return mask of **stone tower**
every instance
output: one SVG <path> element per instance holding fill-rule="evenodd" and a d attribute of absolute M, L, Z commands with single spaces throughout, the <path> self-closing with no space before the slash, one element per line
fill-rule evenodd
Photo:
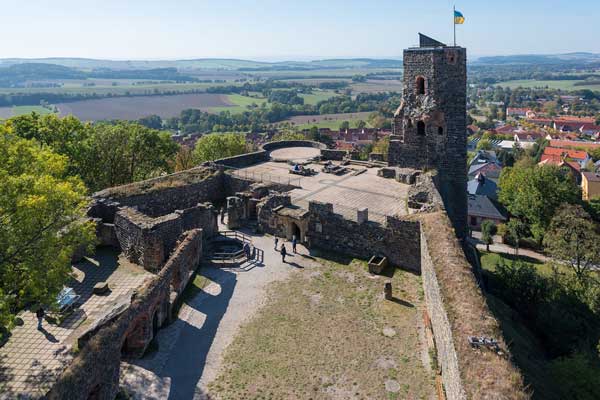
<path fill-rule="evenodd" d="M 438 171 L 438 189 L 444 201 L 446 209 L 459 237 L 465 236 L 467 228 L 467 210 L 466 91 L 466 49 L 461 47 L 449 47 L 420 33 L 420 47 L 406 49 L 403 54 L 404 76 L 402 101 L 394 116 L 393 128 L 388 155 L 389 164 L 393 166 L 421 169 L 434 169 Z"/>

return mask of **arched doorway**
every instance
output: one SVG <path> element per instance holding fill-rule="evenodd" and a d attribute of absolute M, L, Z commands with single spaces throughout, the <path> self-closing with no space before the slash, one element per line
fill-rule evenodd
<path fill-rule="evenodd" d="M 292 239 L 295 235 L 295 237 L 298 242 L 302 242 L 302 238 L 301 231 L 300 227 L 294 222 L 293 221 L 291 227 Z"/>

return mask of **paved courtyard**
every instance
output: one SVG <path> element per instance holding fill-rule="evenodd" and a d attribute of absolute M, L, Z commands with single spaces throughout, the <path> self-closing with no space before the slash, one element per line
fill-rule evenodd
<path fill-rule="evenodd" d="M 0 399 L 37 398 L 46 393 L 58 375 L 66 366 L 71 359 L 70 351 L 74 342 L 77 338 L 77 327 L 83 328 L 92 321 L 119 296 L 128 295 L 150 275 L 140 267 L 128 262 L 123 258 L 118 258 L 118 254 L 112 249 L 103 248 L 98 250 L 97 254 L 73 266 L 75 277 L 71 286 L 80 297 L 79 301 L 81 305 L 58 325 L 44 322 L 42 331 L 37 331 L 37 320 L 34 313 L 27 310 L 19 314 L 23 324 L 14 328 L 8 342 L 0 348 Z M 92 289 L 95 284 L 102 281 L 108 281 L 111 292 L 104 296 L 92 295 Z"/>
<path fill-rule="evenodd" d="M 377 176 L 377 168 L 368 168 L 360 166 L 347 166 L 351 171 L 343 175 L 337 175 L 321 172 L 323 165 L 317 164 L 309 164 L 306 168 L 312 168 L 319 173 L 309 177 L 301 177 L 289 173 L 290 165 L 282 162 L 271 161 L 237 170 L 235 174 L 257 180 L 281 183 L 288 183 L 301 187 L 290 192 L 294 204 L 307 209 L 310 200 L 332 203 L 334 207 L 334 212 L 344 215 L 347 219 L 356 220 L 356 211 L 361 208 L 368 208 L 370 220 L 383 223 L 387 215 L 407 215 L 406 201 L 408 194 L 409 185 L 400 183 L 392 179 L 388 179 Z"/>

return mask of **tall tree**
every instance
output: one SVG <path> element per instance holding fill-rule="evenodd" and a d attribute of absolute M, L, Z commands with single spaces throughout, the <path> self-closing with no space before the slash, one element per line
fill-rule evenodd
<path fill-rule="evenodd" d="M 522 166 L 520 162 L 509 168 L 504 168 L 500 177 L 500 183 L 499 200 L 513 216 L 520 218 L 529 228 L 535 239 L 541 244 L 545 232 L 557 208 L 563 203 L 570 203 L 574 204 L 580 202 L 580 193 L 579 188 L 573 180 L 556 166 L 531 166 L 527 165 Z"/>
<path fill-rule="evenodd" d="M 193 152 L 195 162 L 199 163 L 242 154 L 246 151 L 246 143 L 245 134 L 241 133 L 215 133 L 202 136 L 197 142 Z"/>
<path fill-rule="evenodd" d="M 592 269 L 600 264 L 600 235 L 598 232 L 599 227 L 591 218 L 589 214 L 579 205 L 563 204 L 557 211 L 551 222 L 549 229 L 544 238 L 544 244 L 547 251 L 551 254 L 553 258 L 560 262 L 570 266 L 581 283 L 587 280 Z"/>
<path fill-rule="evenodd" d="M 0 220 L 0 326 L 10 326 L 14 316 L 25 305 L 32 302 L 51 305 L 71 273 L 70 261 L 75 249 L 81 246 L 91 246 L 95 236 L 93 226 L 82 221 L 87 203 L 86 190 L 80 179 L 67 176 L 67 158 L 53 152 L 49 147 L 38 142 L 17 137 L 6 126 L 0 126 Z"/>
<path fill-rule="evenodd" d="M 481 226 L 482 236 L 482 240 L 486 245 L 486 251 L 490 252 L 489 251 L 489 248 L 490 244 L 493 244 L 493 237 L 497 232 L 497 227 L 493 222 L 489 220 L 484 220 Z"/>

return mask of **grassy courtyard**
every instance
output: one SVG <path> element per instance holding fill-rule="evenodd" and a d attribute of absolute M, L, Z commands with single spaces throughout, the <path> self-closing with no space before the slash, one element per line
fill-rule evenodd
<path fill-rule="evenodd" d="M 422 325 L 422 295 L 420 277 L 397 270 L 392 278 L 395 301 L 383 300 L 383 285 L 387 278 L 370 276 L 365 263 L 354 260 L 339 262 L 320 260 L 320 265 L 314 268 L 297 270 L 289 280 L 274 284 L 270 289 L 267 300 L 256 316 L 242 327 L 226 352 L 220 374 L 209 386 L 211 395 L 224 399 L 236 398 L 303 399 L 329 398 L 334 399 L 365 398 L 374 399 L 434 399 L 433 372 L 430 371 L 427 350 L 422 350 L 417 327 Z"/>

